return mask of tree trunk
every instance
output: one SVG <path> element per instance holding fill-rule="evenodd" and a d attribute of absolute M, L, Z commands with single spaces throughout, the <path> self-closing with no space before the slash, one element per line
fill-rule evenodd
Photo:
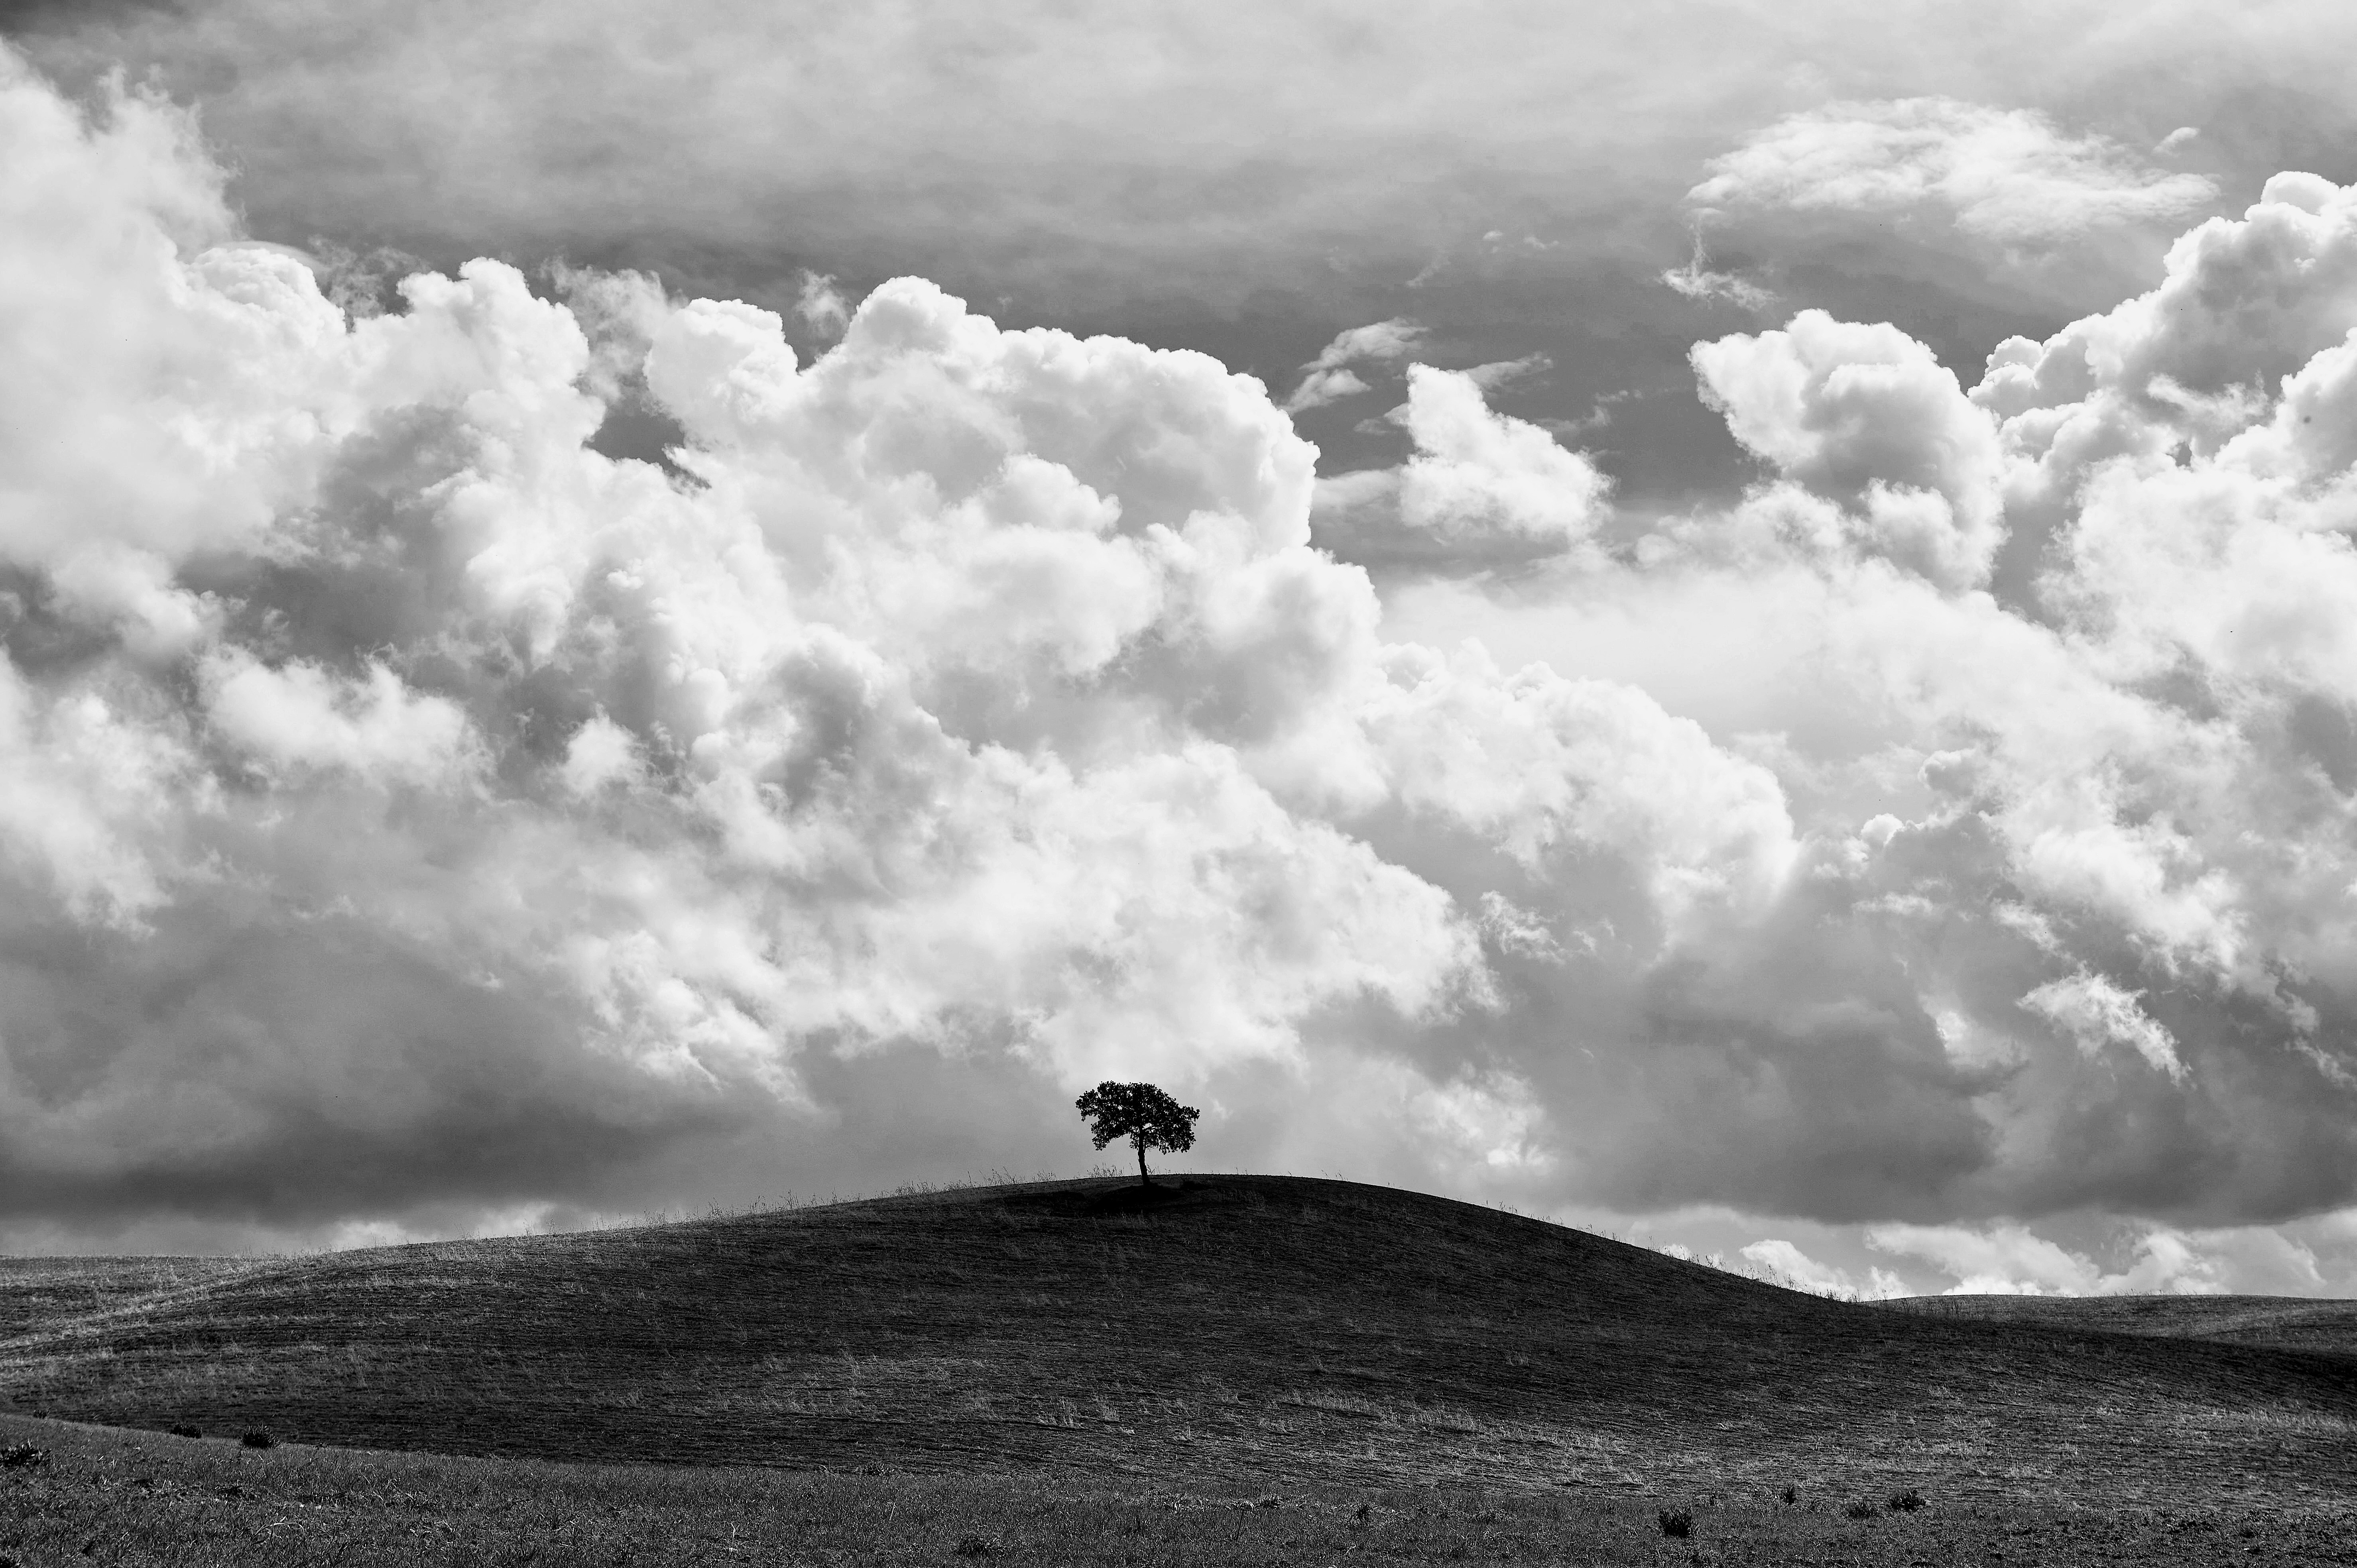
<path fill-rule="evenodd" d="M 1146 1155 L 1146 1145 L 1143 1138 L 1134 1139 L 1136 1150 L 1141 1185 L 1146 1187 L 1151 1185 L 1147 1173 Z"/>

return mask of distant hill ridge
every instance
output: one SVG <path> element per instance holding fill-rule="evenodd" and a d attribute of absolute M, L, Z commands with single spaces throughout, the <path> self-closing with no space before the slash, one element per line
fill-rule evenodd
<path fill-rule="evenodd" d="M 1964 1493 L 2065 1492 L 2098 1484 L 2115 1502 L 2197 1464 L 2216 1485 L 2342 1491 L 2357 1468 L 2357 1362 L 2346 1340 L 2291 1347 L 2109 1332 L 2050 1309 L 1845 1305 L 1772 1287 L 1593 1235 L 1447 1199 L 1357 1184 L 1289 1177 L 1168 1177 L 1146 1207 L 1134 1183 L 1099 1180 L 963 1189 L 613 1231 L 419 1245 L 212 1268 L 189 1260 L 136 1260 L 146 1283 L 85 1264 L 86 1302 L 28 1265 L 0 1269 L 0 1398 L 16 1410 L 132 1426 L 264 1427 L 297 1441 L 478 1454 L 897 1470 L 1014 1468 L 1212 1482 L 1469 1480 L 1529 1488 L 1685 1481 L 1770 1486 L 1867 1475 Z"/>
<path fill-rule="evenodd" d="M 1887 1305 L 1930 1316 L 2168 1337 L 2199 1338 L 2234 1344 L 2357 1357 L 2357 1301 L 2248 1295 L 2193 1295 L 2072 1297 L 1975 1294 L 1904 1298 Z"/>

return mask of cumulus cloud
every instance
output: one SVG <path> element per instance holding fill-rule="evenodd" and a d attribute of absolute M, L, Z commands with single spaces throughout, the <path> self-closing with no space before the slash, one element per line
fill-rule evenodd
<path fill-rule="evenodd" d="M 1371 583 L 1309 544 L 1312 454 L 1257 384 L 1201 356 L 997 326 L 916 279 L 876 289 L 807 366 L 764 308 L 668 296 L 646 279 L 574 277 L 576 311 L 496 262 L 404 280 L 395 310 L 354 319 L 328 302 L 303 260 L 242 243 L 178 112 L 132 96 L 89 122 L 17 69 L 0 101 L 25 149 L 0 326 L 42 349 L 38 377 L 11 375 L 0 552 L 12 565 L 0 845 L 12 878 L 10 962 L 41 969 L 0 1011 L 11 1191 L 23 1203 L 104 1213 L 161 1188 L 191 1208 L 350 1222 L 350 1207 L 522 1202 L 758 1121 L 822 1160 L 873 1061 L 922 1080 L 985 1070 L 1052 1103 L 1097 1076 L 1143 1073 L 1211 1097 L 1234 1076 L 1349 1074 L 1358 1029 L 1484 1028 L 1506 1008 L 1489 954 L 1536 961 L 1563 918 L 1454 873 L 1465 854 L 1496 854 L 1523 884 L 1552 864 L 1599 868 L 1635 897 L 1621 921 L 1656 943 L 1769 896 L 1790 852 L 1774 783 L 1638 694 L 1383 645 Z M 1430 461 L 1406 480 L 1412 509 L 1562 533 L 1588 513 L 1601 482 L 1541 434 L 1488 414 L 1471 381 L 1448 376 L 1418 394 Z M 1420 1061 L 1389 1051 L 1396 1126 L 1523 1139 L 1540 1114 L 1493 1063 Z M 682 435 L 664 467 L 601 456 L 590 443 L 622 385 L 641 386 Z M 1393 322 L 1343 341 L 1335 356 L 1402 353 L 1414 330 Z M 126 1012 L 71 1006 L 102 962 Z M 509 1143 L 513 1159 L 450 1161 L 454 1140 Z M 1657 753 L 1674 789 L 1626 769 L 1621 750 Z M 1508 782 L 1484 750 L 1502 746 L 1542 771 Z M 292 1182 L 291 1166 L 341 1161 L 335 1181 Z"/>
<path fill-rule="evenodd" d="M 2203 176 L 2150 168 L 2108 137 L 2064 133 L 2042 113 L 1932 97 L 1835 103 L 1785 116 L 1709 164 L 1709 177 L 1691 189 L 1686 199 L 1706 213 L 1748 208 L 1943 220 L 1973 238 L 2030 250 L 2054 246 L 2093 229 L 2180 217 L 2211 202 L 2216 188 Z"/>
<path fill-rule="evenodd" d="M 2109 1295 L 2254 1294 L 2318 1294 L 2325 1285 L 2311 1249 L 2265 1227 L 2188 1232 L 2164 1228 L 2145 1228 L 2114 1249 L 2123 1254 L 2123 1267 L 2108 1271 L 2094 1257 L 2062 1246 L 2019 1225 L 2003 1224 L 1984 1229 L 1893 1225 L 1868 1228 L 1867 1243 L 1878 1250 L 1927 1261 L 1954 1280 L 1946 1294 Z"/>
<path fill-rule="evenodd" d="M 1909 1294 L 1898 1275 L 1879 1268 L 1869 1268 L 1863 1284 L 1848 1271 L 1819 1262 L 1785 1239 L 1767 1239 L 1743 1246 L 1740 1255 L 1778 1283 L 1835 1299 L 1857 1301 L 1888 1299 Z"/>
<path fill-rule="evenodd" d="M 1605 516 L 1609 481 L 1587 456 L 1562 446 L 1547 430 L 1489 409 L 1481 375 L 1411 365 L 1404 421 L 1416 451 L 1397 468 L 1362 471 L 1319 481 L 1314 515 L 1317 542 L 1342 558 L 1372 565 L 1417 564 L 1452 570 L 1474 570 L 1560 555 L 1584 546 Z"/>
<path fill-rule="evenodd" d="M 1696 373 L 1734 432 L 1770 470 L 1741 499 L 1663 518 L 1622 546 L 1568 557 L 1530 603 L 1439 581 L 1400 589 L 1388 625 L 1435 641 L 1476 630 L 1508 657 L 1638 686 L 1774 772 L 1802 852 L 1776 918 L 1745 940 L 1726 934 L 1677 993 L 1679 1027 L 1710 1046 L 1693 1058 L 1623 1060 L 1616 1082 L 1715 1093 L 1723 1053 L 1764 1053 L 1787 1075 L 1799 1066 L 1767 1042 L 1872 1035 L 1872 1060 L 1952 1077 L 1926 1099 L 1843 1094 L 1858 1120 L 1916 1126 L 1923 1213 L 1975 1206 L 1993 1218 L 2106 1207 L 2203 1227 L 2340 1208 L 2357 1161 L 2341 1123 L 2351 1083 L 2347 821 L 2357 774 L 2350 671 L 2349 415 L 2352 197 L 2314 176 L 2280 176 L 2245 213 L 2198 225 L 2168 250 L 2158 286 L 2038 341 L 2002 343 L 1969 388 L 1898 331 L 1814 314 L 1697 347 Z M 1723 1154 L 1706 1138 L 1620 1167 L 1628 1203 L 1707 1199 L 1738 1178 L 1697 1176 Z M 1889 1216 L 1914 1198 L 1845 1197 L 1849 1171 L 1832 1162 L 1801 1178 L 1789 1150 L 1743 1178 L 1788 1180 L 1817 1218 Z M 2122 1267 L 2072 1273 L 2046 1260 L 2047 1288 L 2093 1289 Z M 1806 1121 L 1809 1098 L 1782 1078 L 1773 1116 Z"/>
<path fill-rule="evenodd" d="M 1360 363 L 1395 361 L 1409 355 L 1424 338 L 1424 328 L 1411 318 L 1400 317 L 1345 330 L 1336 336 L 1316 358 L 1302 366 L 1303 378 L 1284 405 L 1288 413 L 1306 412 L 1372 390 L 1372 385 L 1348 367 Z"/>
<path fill-rule="evenodd" d="M 1409 367 L 1406 462 L 1329 481 L 1263 384 L 1202 355 L 998 324 L 920 279 L 886 282 L 806 360 L 776 310 L 581 273 L 554 299 L 497 261 L 409 275 L 377 314 L 339 309 L 310 261 L 242 239 L 185 115 L 133 93 L 84 115 L 12 62 L 0 98 L 13 160 L 0 177 L 0 334 L 27 350 L 0 378 L 0 1189 L 16 1213 L 102 1222 L 175 1209 L 235 1225 L 327 1228 L 619 1203 L 712 1182 L 1038 1165 L 1077 1084 L 1146 1075 L 1200 1099 L 1212 1157 L 1643 1211 L 1692 1203 L 1856 1223 L 1964 1280 L 2211 1282 L 2225 1231 L 2347 1207 L 2357 1195 L 2351 824 L 2357 766 L 2349 473 L 2357 455 L 2357 198 L 2304 175 L 2177 242 L 2158 287 L 2039 340 L 2004 343 L 1970 389 L 1900 330 L 1813 311 L 1694 350 L 1698 384 L 1762 469 L 1750 488 L 1659 516 L 1620 516 L 1596 464 L 1488 403 L 1479 376 Z M 2147 1216 L 2145 1261 L 2090 1273 L 2026 1222 L 2080 1210 Z M 601 432 L 627 397 L 665 422 L 662 462 L 607 455 Z M 1338 340 L 1312 371 L 1405 359 L 1406 323 Z"/>
<path fill-rule="evenodd" d="M 1943 584 L 1966 586 L 1985 578 L 2000 539 L 2001 456 L 1995 422 L 1967 398 L 1956 379 L 1919 343 L 1892 327 L 1845 323 L 1814 310 L 1799 313 L 1783 329 L 1698 344 L 1692 355 L 1706 402 L 1723 413 L 1736 439 L 1810 493 L 1845 505 L 1857 542 Z"/>
<path fill-rule="evenodd" d="M 2044 983 L 2021 998 L 2023 1007 L 2046 1018 L 2068 1032 L 2083 1051 L 2093 1054 L 2108 1046 L 2124 1046 L 2174 1079 L 2183 1079 L 2186 1070 L 2169 1032 L 2142 1010 L 2136 993 L 2125 991 L 2101 975 L 2083 971 Z"/>
<path fill-rule="evenodd" d="M 1869 1243 L 1886 1251 L 1921 1256 L 1957 1280 L 1949 1294 L 2127 1294 L 2133 1284 L 2152 1285 L 2188 1260 L 2183 1245 L 2175 1237 L 2147 1237 L 2145 1278 L 2135 1278 L 2134 1271 L 2106 1277 L 2091 1260 L 2018 1226 L 1999 1226 L 1983 1231 L 1958 1227 L 1883 1226 L 1868 1230 Z M 2197 1294 L 2202 1282 L 2197 1276 L 2180 1280 Z"/>

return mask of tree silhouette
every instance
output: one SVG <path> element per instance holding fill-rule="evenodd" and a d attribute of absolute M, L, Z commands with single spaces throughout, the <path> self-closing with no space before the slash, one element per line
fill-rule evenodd
<path fill-rule="evenodd" d="M 1150 1147 L 1175 1153 L 1192 1147 L 1194 1122 L 1200 1115 L 1198 1109 L 1181 1106 L 1164 1091 L 1150 1083 L 1123 1083 L 1107 1080 L 1082 1095 L 1076 1102 L 1079 1112 L 1089 1122 L 1095 1147 L 1102 1149 L 1116 1139 L 1128 1138 L 1136 1148 L 1141 1185 L 1150 1186 L 1145 1153 Z"/>

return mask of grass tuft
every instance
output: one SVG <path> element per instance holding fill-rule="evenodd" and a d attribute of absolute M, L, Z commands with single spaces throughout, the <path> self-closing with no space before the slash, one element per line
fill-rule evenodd
<path fill-rule="evenodd" d="M 0 1466 L 12 1469 L 35 1467 L 46 1464 L 49 1457 L 48 1451 L 28 1443 L 18 1443 L 0 1452 Z"/>
<path fill-rule="evenodd" d="M 1927 1506 L 1926 1500 L 1917 1489 L 1910 1487 L 1892 1494 L 1887 1500 L 1886 1506 L 1889 1510 L 1895 1512 L 1911 1512 Z"/>
<path fill-rule="evenodd" d="M 167 1428 L 167 1435 L 186 1438 L 201 1438 L 202 1433 L 199 1429 L 192 1425 L 183 1423 L 173 1425 Z"/>
<path fill-rule="evenodd" d="M 999 1549 L 998 1544 L 986 1537 L 974 1532 L 961 1536 L 953 1550 L 958 1556 L 967 1558 L 981 1558 L 995 1554 Z"/>
<path fill-rule="evenodd" d="M 1692 1511 L 1684 1509 L 1660 1509 L 1656 1518 L 1663 1536 L 1676 1539 L 1685 1539 L 1691 1535 L 1693 1524 Z"/>
<path fill-rule="evenodd" d="M 1858 1498 L 1846 1503 L 1843 1510 L 1846 1517 L 1854 1520 L 1865 1520 L 1876 1517 L 1880 1511 L 1879 1506 L 1870 1499 Z"/>
<path fill-rule="evenodd" d="M 267 1449 L 275 1445 L 276 1439 L 265 1430 L 255 1429 L 243 1432 L 239 1440 L 242 1446 L 254 1449 Z"/>

